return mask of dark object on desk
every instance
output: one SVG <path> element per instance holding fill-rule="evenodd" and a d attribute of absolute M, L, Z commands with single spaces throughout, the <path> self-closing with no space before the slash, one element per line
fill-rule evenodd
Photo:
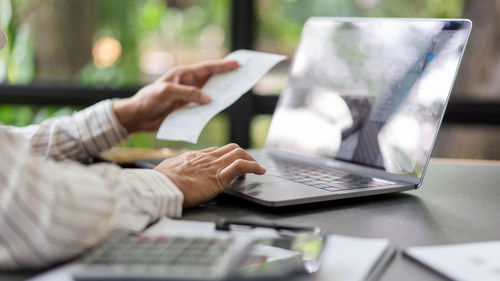
<path fill-rule="evenodd" d="M 226 231 L 230 231 L 232 226 L 242 226 L 252 228 L 268 228 L 273 229 L 277 231 L 281 231 L 304 232 L 302 231 L 309 232 L 320 232 L 320 229 L 315 227 L 304 227 L 292 225 L 288 225 L 273 223 L 268 223 L 256 222 L 237 220 L 231 220 L 221 219 L 216 222 L 216 230 Z"/>
<path fill-rule="evenodd" d="M 133 163 L 134 166 L 140 168 L 149 169 L 153 169 L 164 160 L 166 159 L 164 158 L 152 158 L 148 159 L 134 160 Z"/>

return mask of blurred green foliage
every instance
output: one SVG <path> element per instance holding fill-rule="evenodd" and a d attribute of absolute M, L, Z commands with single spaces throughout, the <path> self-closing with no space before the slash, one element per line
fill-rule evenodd
<path fill-rule="evenodd" d="M 257 37 L 258 45 L 265 49 L 270 48 L 292 55 L 294 48 L 299 40 L 302 27 L 306 20 L 311 16 L 346 17 L 409 17 L 416 18 L 423 17 L 446 18 L 456 18 L 461 17 L 465 0 L 281 0 L 277 1 L 271 0 L 259 0 L 257 3 L 257 20 L 258 32 Z"/>
<path fill-rule="evenodd" d="M 141 42 L 146 42 L 153 32 L 162 35 L 166 33 L 176 34 L 176 41 L 171 44 L 201 48 L 199 41 L 200 33 L 207 25 L 212 24 L 228 29 L 227 0 L 203 1 L 187 1 L 193 2 L 191 6 L 183 7 L 170 7 L 165 5 L 166 1 L 152 0 L 128 0 L 125 6 L 122 0 L 102 0 L 97 2 L 98 17 L 97 24 L 98 28 L 95 37 L 112 36 L 120 42 L 122 47 L 122 55 L 118 64 L 105 68 L 100 68 L 90 61 L 80 74 L 80 81 L 85 86 L 91 86 L 122 87 L 128 85 L 142 84 L 141 78 L 142 76 L 139 65 L 141 48 Z"/>
<path fill-rule="evenodd" d="M 121 53 L 118 61 L 107 67 L 98 67 L 91 58 L 74 76 L 73 82 L 85 87 L 111 87 L 116 88 L 147 83 L 152 79 L 141 70 L 141 54 L 148 48 L 152 38 L 160 38 L 160 42 L 166 50 L 177 49 L 192 57 L 189 61 L 200 60 L 199 54 L 189 54 L 196 51 L 208 49 L 202 43 L 202 33 L 207 26 L 217 26 L 225 33 L 223 49 L 227 51 L 229 44 L 230 0 L 179 0 L 175 1 L 155 0 L 97 0 L 86 2 L 96 10 L 92 19 L 94 29 L 94 41 L 105 36 L 115 38 L 121 44 Z M 393 17 L 461 17 L 464 0 L 255 0 L 257 17 L 257 49 L 291 55 L 299 39 L 303 23 L 311 16 L 360 16 Z M 15 84 L 26 84 L 38 82 L 37 75 L 37 61 L 33 36 L 41 28 L 24 20 L 39 11 L 39 5 L 50 5 L 51 2 L 36 0 L 0 0 L 0 27 L 6 31 L 9 37 L 9 42 L 6 48 L 0 52 L 0 83 Z M 228 143 L 229 137 L 229 121 L 227 116 L 219 115 L 210 122 L 203 132 L 199 144 L 193 145 L 180 142 L 165 142 L 156 140 L 152 134 L 137 134 L 131 137 L 125 145 L 136 147 L 160 147 L 164 146 L 197 148 Z M 0 123 L 22 126 L 40 122 L 47 118 L 71 113 L 77 108 L 4 105 L 0 105 Z M 263 147 L 270 122 L 271 116 L 256 116 L 250 129 L 252 147 Z M 54 13 L 57 14 L 58 5 L 53 5 Z M 214 37 L 211 32 L 207 37 Z"/>

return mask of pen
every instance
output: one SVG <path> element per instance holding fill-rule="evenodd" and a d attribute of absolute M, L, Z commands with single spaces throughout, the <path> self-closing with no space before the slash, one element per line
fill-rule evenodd
<path fill-rule="evenodd" d="M 231 225 L 247 226 L 251 228 L 268 228 L 277 230 L 302 231 L 309 231 L 314 232 L 320 229 L 316 227 L 310 227 L 296 226 L 280 224 L 275 223 L 259 222 L 244 221 L 236 220 L 231 220 L 221 219 L 216 222 L 216 230 L 225 231 L 229 231 Z"/>

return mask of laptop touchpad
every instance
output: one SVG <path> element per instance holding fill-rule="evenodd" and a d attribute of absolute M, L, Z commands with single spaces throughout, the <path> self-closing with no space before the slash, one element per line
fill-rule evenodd
<path fill-rule="evenodd" d="M 279 178 L 274 176 L 262 175 L 261 176 L 248 174 L 245 179 L 236 179 L 231 185 L 229 189 L 235 192 L 248 195 L 267 201 L 285 201 L 298 198 L 302 198 L 313 197 L 330 193 L 320 189 L 307 186 Z"/>

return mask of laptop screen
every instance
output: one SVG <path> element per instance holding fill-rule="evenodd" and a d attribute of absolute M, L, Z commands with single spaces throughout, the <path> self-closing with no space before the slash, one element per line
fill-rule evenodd
<path fill-rule="evenodd" d="M 366 19 L 348 19 L 312 18 L 305 24 L 300 43 L 289 71 L 289 82 L 283 92 L 273 118 L 266 146 L 296 153 L 337 159 L 382 169 L 394 173 L 420 177 L 429 158 L 470 30 L 470 21 L 461 20 Z"/>

